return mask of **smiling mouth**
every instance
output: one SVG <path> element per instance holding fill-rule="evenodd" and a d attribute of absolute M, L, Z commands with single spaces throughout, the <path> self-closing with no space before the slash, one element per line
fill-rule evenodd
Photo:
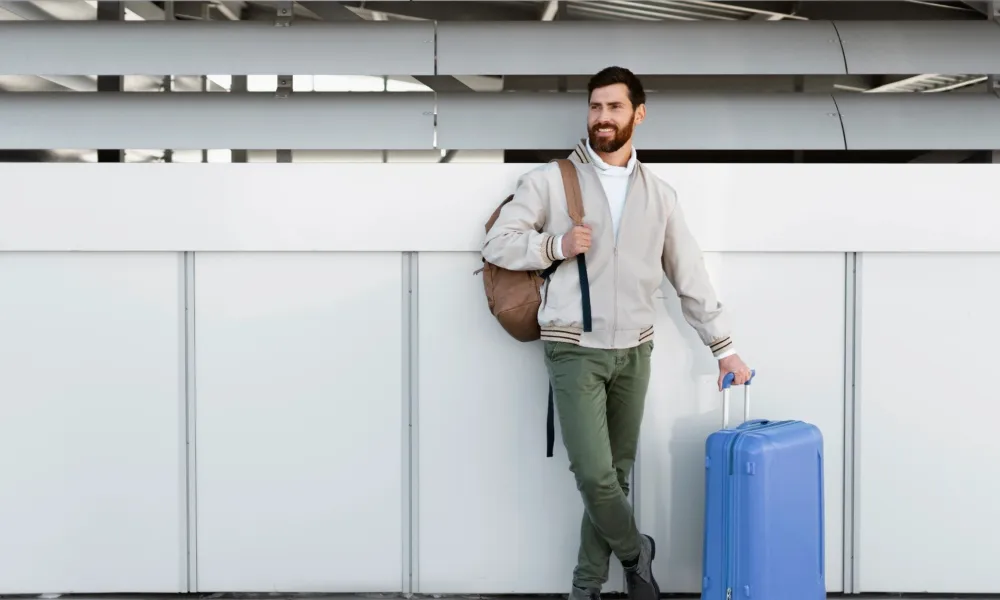
<path fill-rule="evenodd" d="M 615 129 L 612 127 L 602 127 L 596 129 L 596 134 L 604 136 L 610 136 L 615 134 Z"/>

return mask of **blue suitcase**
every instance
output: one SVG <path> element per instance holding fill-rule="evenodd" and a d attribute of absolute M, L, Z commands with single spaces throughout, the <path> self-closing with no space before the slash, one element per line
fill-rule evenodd
<path fill-rule="evenodd" d="M 822 434 L 816 426 L 797 420 L 774 421 L 749 419 L 749 381 L 745 387 L 744 424 L 732 429 L 728 428 L 730 396 L 733 375 L 728 373 L 723 382 L 723 429 L 712 433 L 706 441 L 706 470 L 702 600 L 821 600 L 826 598 L 824 537 L 823 448 Z"/>

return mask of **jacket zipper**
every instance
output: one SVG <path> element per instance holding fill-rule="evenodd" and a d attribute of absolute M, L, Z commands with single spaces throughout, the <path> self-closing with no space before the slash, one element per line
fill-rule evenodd
<path fill-rule="evenodd" d="M 612 343 L 614 343 L 614 336 L 616 336 L 617 328 L 617 324 L 618 308 L 617 304 L 618 294 L 618 254 L 617 239 L 614 248 L 614 271 L 615 275 L 614 282 L 614 313 L 612 329 L 612 334 L 613 338 Z"/>
<path fill-rule="evenodd" d="M 611 334 L 614 342 L 617 335 L 618 297 L 619 288 L 618 247 L 619 232 L 624 224 L 624 220 L 628 204 L 628 198 L 631 191 L 632 182 L 638 173 L 634 170 L 630 176 L 626 187 L 625 198 L 622 208 L 622 213 L 619 222 L 618 231 L 612 230 L 613 242 L 614 270 L 614 289 L 613 318 Z M 613 228 L 613 217 L 610 206 L 610 202 L 600 180 L 600 176 L 597 174 L 598 184 L 605 198 L 606 213 Z"/>

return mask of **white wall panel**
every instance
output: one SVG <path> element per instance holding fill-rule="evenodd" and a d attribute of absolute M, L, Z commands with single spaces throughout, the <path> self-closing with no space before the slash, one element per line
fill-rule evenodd
<path fill-rule="evenodd" d="M 0 253 L 0 510 L 0 594 L 77 593 L 178 593 L 186 590 L 184 456 L 183 294 L 180 257 L 175 254 L 128 254 Z"/>
<path fill-rule="evenodd" d="M 402 270 L 400 254 L 200 254 L 196 255 L 197 468 L 198 590 L 207 591 L 393 592 L 402 590 L 403 514 L 402 463 Z"/>
<path fill-rule="evenodd" d="M 1000 478 L 996 477 L 1000 443 L 997 431 L 1000 415 L 995 382 L 996 360 L 995 341 L 1000 335 L 1000 320 L 994 300 L 1000 292 L 1000 254 L 865 254 L 861 264 L 858 408 L 859 416 L 857 478 L 859 504 L 858 581 L 861 592 L 995 593 L 999 590 L 996 561 L 1000 554 Z"/>
<path fill-rule="evenodd" d="M 520 164 L 269 164 L 125 164 L 0 164 L 4 193 L 0 195 L 0 250 L 451 251 L 477 251 L 481 246 L 485 221 L 522 174 L 537 165 Z M 662 164 L 649 167 L 677 190 L 692 230 L 706 251 L 807 252 L 886 251 L 1000 251 L 995 223 L 1000 221 L 1000 203 L 995 201 L 996 164 Z"/>
<path fill-rule="evenodd" d="M 577 552 L 583 507 L 567 462 L 558 428 L 554 458 L 545 457 L 547 380 L 540 343 L 524 344 L 511 339 L 494 320 L 487 307 L 480 277 L 471 274 L 482 265 L 477 253 L 430 253 L 421 255 L 419 264 L 418 519 L 418 556 L 417 589 L 420 593 L 568 593 Z M 614 560 L 608 590 L 623 590 L 622 572 Z"/>
<path fill-rule="evenodd" d="M 800 419 L 817 425 L 823 431 L 825 454 L 826 548 L 827 587 L 831 591 L 842 590 L 842 530 L 843 522 L 845 257 L 841 254 L 707 254 L 706 261 L 719 295 L 731 312 L 735 344 L 741 357 L 758 372 L 752 387 L 751 418 Z M 640 527 L 657 540 L 656 574 L 663 593 L 701 593 L 705 439 L 722 425 L 722 397 L 717 387 L 718 364 L 682 316 L 676 293 L 668 283 L 663 284 L 664 303 L 657 324 L 652 376 L 640 446 L 637 507 Z M 743 388 L 735 388 L 732 397 L 731 424 L 742 422 Z"/>

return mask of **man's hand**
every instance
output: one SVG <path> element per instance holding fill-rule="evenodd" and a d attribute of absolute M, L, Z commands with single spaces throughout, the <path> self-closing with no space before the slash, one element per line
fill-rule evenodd
<path fill-rule="evenodd" d="M 751 376 L 751 370 L 740 358 L 738 354 L 734 354 L 719 360 L 719 364 L 720 372 L 718 382 L 719 390 L 722 392 L 723 380 L 728 373 L 734 373 L 733 385 L 741 385 L 747 382 Z"/>
<path fill-rule="evenodd" d="M 563 256 L 568 259 L 588 251 L 591 245 L 591 227 L 585 224 L 581 226 L 575 226 L 563 236 L 561 246 Z"/>

